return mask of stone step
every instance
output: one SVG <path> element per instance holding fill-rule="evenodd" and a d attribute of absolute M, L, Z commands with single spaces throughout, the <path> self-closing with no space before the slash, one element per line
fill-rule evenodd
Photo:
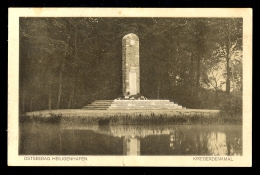
<path fill-rule="evenodd" d="M 111 105 L 175 105 L 175 103 L 111 103 Z"/>
<path fill-rule="evenodd" d="M 93 102 L 113 102 L 115 100 L 96 100 Z"/>
<path fill-rule="evenodd" d="M 106 108 L 84 108 L 82 109 L 91 110 L 109 110 Z"/>
<path fill-rule="evenodd" d="M 168 104 L 173 102 L 113 102 L 110 104 Z"/>
<path fill-rule="evenodd" d="M 90 105 L 84 106 L 84 109 L 186 109 L 186 107 L 182 107 L 181 105 L 175 104 L 158 105 L 144 105 L 130 104 L 124 105 L 126 104 L 122 105 L 123 104 L 119 105 L 114 105 L 116 104 L 108 105 L 94 105 L 88 104 Z"/>
<path fill-rule="evenodd" d="M 170 100 L 113 100 L 113 102 L 116 102 L 114 103 L 119 102 L 170 102 Z"/>
<path fill-rule="evenodd" d="M 83 109 L 96 110 L 116 109 L 159 109 L 185 109 L 187 108 L 183 107 L 180 105 L 169 100 L 95 100 L 95 101 L 88 105 L 83 107 Z"/>
<path fill-rule="evenodd" d="M 115 100 L 96 100 L 90 104 L 87 104 L 89 105 L 83 107 L 83 109 L 92 110 L 107 110 L 111 105 L 111 103 Z"/>
<path fill-rule="evenodd" d="M 87 105 L 88 106 L 111 106 L 111 103 L 105 104 L 107 103 L 92 103 Z"/>
<path fill-rule="evenodd" d="M 95 106 L 90 105 L 88 106 L 84 106 L 84 108 L 107 108 L 111 106 L 101 106 L 103 105 Z"/>
<path fill-rule="evenodd" d="M 148 104 L 143 103 L 137 104 L 139 103 L 133 103 L 119 104 L 113 104 L 112 102 L 111 106 L 113 107 L 114 106 L 178 106 L 178 104 L 171 103 L 163 104 L 152 104 L 146 103 Z"/>
<path fill-rule="evenodd" d="M 124 104 L 119 105 L 111 104 L 110 107 L 123 107 L 130 106 L 128 107 L 135 106 L 140 106 L 155 107 L 161 107 L 165 106 L 168 107 L 173 107 L 182 106 L 180 105 L 174 104 L 162 105 L 156 104 L 158 105 L 153 105 L 145 104 L 147 105 L 142 104 L 144 105 L 131 104 L 127 104 L 123 105 Z"/>
<path fill-rule="evenodd" d="M 111 106 L 84 106 L 84 108 L 107 108 L 107 109 Z"/>
<path fill-rule="evenodd" d="M 99 103 L 93 102 L 89 104 L 86 105 L 111 105 L 113 103 Z"/>
<path fill-rule="evenodd" d="M 99 106 L 84 106 L 84 108 L 110 108 L 106 106 L 107 107 Z"/>
<path fill-rule="evenodd" d="M 137 101 L 139 102 L 135 101 L 133 102 L 113 102 L 110 104 L 176 104 L 178 103 L 170 102 L 145 102 L 139 101 L 141 102 Z"/>
<path fill-rule="evenodd" d="M 126 102 L 128 103 L 124 102 L 122 103 L 118 102 L 116 103 L 115 104 L 114 102 L 110 104 L 119 105 L 123 104 L 121 105 L 130 104 L 140 104 L 141 105 L 142 104 L 147 105 L 145 104 L 150 105 L 158 105 L 156 104 L 160 105 L 171 104 L 175 104 L 177 103 L 163 102 Z"/>
<path fill-rule="evenodd" d="M 179 106 L 110 106 L 109 108 L 111 109 L 116 108 L 179 108 Z"/>
<path fill-rule="evenodd" d="M 114 110 L 118 109 L 122 110 L 127 109 L 137 109 L 144 110 L 157 109 L 184 109 L 182 107 L 170 108 L 154 108 L 150 107 L 138 108 L 129 108 L 125 107 L 127 108 L 108 108 L 108 110 Z"/>
<path fill-rule="evenodd" d="M 176 108 L 179 106 L 111 106 L 108 108 Z"/>
<path fill-rule="evenodd" d="M 90 104 L 111 104 L 113 102 L 93 102 Z"/>

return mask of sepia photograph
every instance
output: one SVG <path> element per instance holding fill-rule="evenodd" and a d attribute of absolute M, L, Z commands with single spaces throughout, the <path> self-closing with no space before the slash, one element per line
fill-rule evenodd
<path fill-rule="evenodd" d="M 252 9 L 119 9 L 95 9 L 87 8 L 71 9 L 9 8 L 8 74 L 8 165 L 55 166 L 192 166 L 251 166 L 252 114 L 252 74 Z"/>

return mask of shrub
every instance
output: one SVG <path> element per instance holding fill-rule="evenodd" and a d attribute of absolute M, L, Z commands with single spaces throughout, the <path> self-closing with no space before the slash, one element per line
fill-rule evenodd
<path fill-rule="evenodd" d="M 220 109 L 225 113 L 231 116 L 238 115 L 242 115 L 242 93 L 240 92 L 241 93 L 237 92 L 233 92 L 235 93 L 230 93 L 230 94 L 225 96 L 225 98 L 221 101 L 219 105 L 219 109 Z"/>

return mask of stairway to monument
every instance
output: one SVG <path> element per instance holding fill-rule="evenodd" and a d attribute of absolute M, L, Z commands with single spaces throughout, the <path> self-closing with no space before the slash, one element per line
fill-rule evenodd
<path fill-rule="evenodd" d="M 114 100 L 96 100 L 90 104 L 87 104 L 89 105 L 83 107 L 83 109 L 94 110 L 107 110 L 111 105 Z"/>
<path fill-rule="evenodd" d="M 114 100 L 109 108 L 110 109 L 183 109 L 183 107 L 182 106 L 177 104 L 177 103 L 172 102 L 169 100 Z"/>
<path fill-rule="evenodd" d="M 170 101 L 171 100 L 97 100 L 88 105 L 83 107 L 83 109 L 94 110 L 103 110 L 126 109 L 185 109 L 185 108 L 178 104 Z"/>

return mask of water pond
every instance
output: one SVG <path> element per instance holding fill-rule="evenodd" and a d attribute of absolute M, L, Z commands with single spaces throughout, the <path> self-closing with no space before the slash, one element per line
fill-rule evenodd
<path fill-rule="evenodd" d="M 63 124 L 37 123 L 32 122 L 27 123 L 20 123 L 19 130 L 19 154 L 22 155 L 110 155 L 108 156 L 117 155 L 170 155 L 180 156 L 189 155 L 242 155 L 242 125 L 150 125 L 146 126 L 142 125 L 88 125 L 71 123 Z"/>

